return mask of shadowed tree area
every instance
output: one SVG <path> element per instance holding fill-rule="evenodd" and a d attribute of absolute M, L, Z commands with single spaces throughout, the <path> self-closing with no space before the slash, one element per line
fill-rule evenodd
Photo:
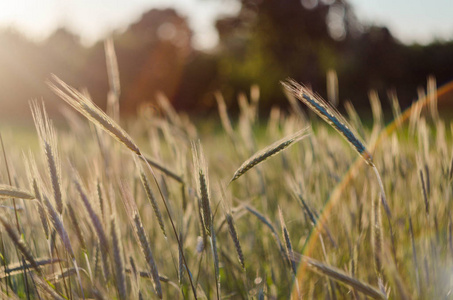
<path fill-rule="evenodd" d="M 219 80 L 225 93 L 233 99 L 238 90 L 247 91 L 251 84 L 256 83 L 261 87 L 264 106 L 272 105 L 283 98 L 278 82 L 285 78 L 290 77 L 309 85 L 323 96 L 326 96 L 326 72 L 330 69 L 336 70 L 338 74 L 341 100 L 350 99 L 356 106 L 361 107 L 368 105 L 367 93 L 371 89 L 376 89 L 385 99 L 388 88 L 396 90 L 402 105 L 407 107 L 417 96 L 416 91 L 418 86 L 426 86 L 427 75 L 435 75 L 439 85 L 449 81 L 453 70 L 451 66 L 453 42 L 437 43 L 426 46 L 413 45 L 407 46 L 397 41 L 386 27 L 366 26 L 358 22 L 352 7 L 345 1 L 298 1 L 294 0 L 276 1 L 242 0 L 242 11 L 235 17 L 218 20 L 216 25 L 220 35 L 219 56 Z"/>
<path fill-rule="evenodd" d="M 350 99 L 358 108 L 368 106 L 367 94 L 370 89 L 375 89 L 384 100 L 387 90 L 392 89 L 396 91 L 403 107 L 408 106 L 417 96 L 417 87 L 426 86 L 427 75 L 435 75 L 438 85 L 449 82 L 453 69 L 453 42 L 437 42 L 426 46 L 401 44 L 386 27 L 367 26 L 358 22 L 352 7 L 346 1 L 286 0 L 261 1 L 257 0 L 241 0 L 242 7 L 237 16 L 218 18 L 216 25 L 220 40 L 218 46 L 207 53 L 194 50 L 191 45 L 192 32 L 185 18 L 172 9 L 159 10 L 155 9 L 143 14 L 140 20 L 130 25 L 124 32 L 113 35 L 119 67 L 122 89 L 121 108 L 124 113 L 135 113 L 142 102 L 155 102 L 155 94 L 160 91 L 167 95 L 177 109 L 195 112 L 210 111 L 216 106 L 212 94 L 219 89 L 224 94 L 227 104 L 233 110 L 237 108 L 236 99 L 239 92 L 247 92 L 252 84 L 259 84 L 261 91 L 261 108 L 266 109 L 274 105 L 287 105 L 278 81 L 291 77 L 310 86 L 325 97 L 326 93 L 326 73 L 330 68 L 337 71 L 340 89 L 340 100 Z M 3 30 L 0 35 L 0 109 L 8 117 L 28 113 L 28 100 L 34 98 L 55 99 L 44 82 L 52 72 L 74 86 L 87 88 L 94 99 L 101 107 L 105 106 L 108 84 L 103 41 L 88 48 L 81 45 L 79 37 L 61 27 L 44 41 L 37 43 L 29 40 L 13 30 Z"/>

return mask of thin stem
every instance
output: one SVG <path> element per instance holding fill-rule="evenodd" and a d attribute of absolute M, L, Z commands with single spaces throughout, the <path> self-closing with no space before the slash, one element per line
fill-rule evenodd
<path fill-rule="evenodd" d="M 392 216 L 390 209 L 387 202 L 384 188 L 382 180 L 380 175 L 379 172 L 374 164 L 374 163 L 371 165 L 374 171 L 378 181 L 380 189 L 381 196 L 381 200 L 387 215 L 390 220 Z"/>
<path fill-rule="evenodd" d="M 191 274 L 183 251 L 182 244 L 178 236 L 178 234 L 174 223 L 168 206 L 162 191 L 159 184 L 158 183 L 156 176 L 152 168 L 149 163 L 143 155 L 144 154 L 139 154 L 139 157 L 144 160 L 150 171 L 157 186 L 158 190 L 163 202 L 171 224 L 175 237 L 177 241 L 180 253 L 186 268 L 191 286 L 195 299 L 198 299 L 197 296 L 195 287 L 193 283 Z"/>
<path fill-rule="evenodd" d="M 9 185 L 12 186 L 12 183 L 9 168 L 4 145 L 3 140 L 1 134 L 0 135 L 0 140 L 2 148 L 3 155 L 8 178 Z M 21 258 L 23 267 L 23 273 L 27 298 L 29 300 L 30 300 L 30 292 L 28 286 L 28 282 L 27 273 L 24 256 L 22 254 Z M 12 198 L 12 199 L 14 210 L 16 225 L 19 235 L 22 235 L 21 229 L 20 227 L 16 202 L 15 198 Z"/>

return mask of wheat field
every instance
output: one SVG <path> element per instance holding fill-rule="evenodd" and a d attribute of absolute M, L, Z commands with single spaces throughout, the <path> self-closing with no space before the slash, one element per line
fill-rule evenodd
<path fill-rule="evenodd" d="M 121 119 L 119 108 L 120 91 L 117 70 L 112 69 L 107 114 L 92 103 L 88 92 L 75 89 L 54 76 L 49 83 L 51 89 L 73 108 L 65 107 L 65 127 L 53 125 L 42 102 L 33 100 L 30 105 L 40 147 L 18 148 L 11 137 L 2 140 L 0 252 L 1 256 L 0 287 L 2 298 L 51 299 L 299 299 L 445 299 L 451 297 L 453 251 L 451 209 L 453 166 L 452 124 L 440 117 L 436 106 L 436 90 L 431 88 L 405 112 L 401 112 L 395 94 L 391 99 L 394 121 L 386 127 L 379 97 L 370 92 L 373 121 L 365 127 L 351 103 L 346 103 L 347 116 L 343 117 L 330 105 L 294 83 L 285 83 L 290 110 L 275 108 L 267 115 L 259 115 L 259 88 L 254 86 L 249 94 L 239 96 L 240 115 L 232 122 L 221 94 L 216 94 L 220 120 L 215 128 L 200 130 L 185 114 L 177 113 L 165 97 L 159 96 L 159 110 L 146 110 L 133 119 Z M 328 123 L 303 108 L 302 101 Z"/>

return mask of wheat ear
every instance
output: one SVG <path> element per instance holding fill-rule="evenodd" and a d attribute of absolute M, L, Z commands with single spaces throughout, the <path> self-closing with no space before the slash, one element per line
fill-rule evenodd
<path fill-rule="evenodd" d="M 75 233 L 79 241 L 81 249 L 85 257 L 85 260 L 87 264 L 88 272 L 91 281 L 93 280 L 93 276 L 92 274 L 90 262 L 88 256 L 88 250 L 84 236 L 82 231 L 77 217 L 75 211 L 70 203 L 68 203 L 67 208 L 68 206 L 69 217 L 70 215 L 71 222 L 75 230 Z"/>
<path fill-rule="evenodd" d="M 368 164 L 373 165 L 372 156 L 366 148 L 364 144 L 353 131 L 344 118 L 338 111 L 318 95 L 313 93 L 309 89 L 293 80 L 288 80 L 282 83 L 285 89 L 306 105 L 344 137 L 363 158 Z"/>
<path fill-rule="evenodd" d="M 154 285 L 154 289 L 159 298 L 161 299 L 163 298 L 161 285 L 159 279 L 159 274 L 157 266 L 155 262 L 154 258 L 148 238 L 143 226 L 136 204 L 132 198 L 131 192 L 129 188 L 125 183 L 121 183 L 120 186 L 122 194 L 122 200 L 130 222 L 134 229 L 133 233 L 135 238 L 141 249 L 147 263 L 149 267 L 151 277 L 152 277 Z"/>
<path fill-rule="evenodd" d="M 119 299 L 125 299 L 127 298 L 126 294 L 126 290 L 125 271 L 123 258 L 122 251 L 121 242 L 118 228 L 115 221 L 115 219 L 112 215 L 111 222 L 111 234 L 112 238 L 113 254 L 115 265 L 116 284 L 118 292 Z"/>
<path fill-rule="evenodd" d="M 22 199 L 29 200 L 35 199 L 35 196 L 31 193 L 27 191 L 23 190 L 7 185 L 0 185 L 0 198 L 18 198 Z"/>
<path fill-rule="evenodd" d="M 289 235 L 289 233 L 286 226 L 280 206 L 279 205 L 278 210 L 279 216 L 281 228 L 282 228 L 282 234 L 285 241 L 286 251 L 287 256 L 292 270 L 295 276 L 296 274 L 297 276 L 297 266 L 294 260 L 294 254 L 292 244 Z"/>
<path fill-rule="evenodd" d="M 43 229 L 45 234 L 46 240 L 49 240 L 50 233 L 49 231 L 48 222 L 46 214 L 42 200 L 41 192 L 39 186 L 41 185 L 37 182 L 40 182 L 39 171 L 38 173 L 36 162 L 30 150 L 28 157 L 23 157 L 26 163 L 27 175 L 29 182 L 31 191 L 33 189 L 34 196 L 37 200 L 37 206 L 38 212 Z"/>
<path fill-rule="evenodd" d="M 88 98 L 82 93 L 68 85 L 56 76 L 52 74 L 52 78 L 57 84 L 49 81 L 48 84 L 55 93 L 67 103 L 92 122 L 98 125 L 112 136 L 138 155 L 142 155 L 137 145 L 133 141 L 131 137 L 114 121 L 107 115 Z"/>
<path fill-rule="evenodd" d="M 139 164 L 137 164 L 139 168 L 140 172 L 140 178 L 148 199 L 152 206 L 155 215 L 158 221 L 159 226 L 164 236 L 167 237 L 164 224 L 162 215 L 160 210 L 155 196 L 151 189 L 151 187 L 148 178 Z"/>
<path fill-rule="evenodd" d="M 57 140 L 55 130 L 52 123 L 48 117 L 45 108 L 44 103 L 42 103 L 42 110 L 37 101 L 32 101 L 30 104 L 33 117 L 42 148 L 45 154 L 48 166 L 49 175 L 51 182 L 54 195 L 54 200 L 59 214 L 62 215 L 64 206 L 62 197 L 61 186 L 61 166 L 57 148 Z"/>
<path fill-rule="evenodd" d="M 147 263 L 150 269 L 150 272 L 153 278 L 154 286 L 156 293 L 161 300 L 163 296 L 162 291 L 157 266 L 154 259 L 149 242 L 142 223 L 138 213 L 134 214 L 133 219 L 135 226 L 135 231 L 137 236 L 140 243 L 141 248 L 144 255 Z"/>
<path fill-rule="evenodd" d="M 381 199 L 385 210 L 389 219 L 391 218 L 391 212 L 388 204 L 386 198 L 381 177 L 374 163 L 371 155 L 358 135 L 352 129 L 352 128 L 340 113 L 333 107 L 319 96 L 310 91 L 305 87 L 292 80 L 287 80 L 286 82 L 282 82 L 282 84 L 286 90 L 300 100 L 330 125 L 345 138 L 365 161 L 368 165 L 372 167 L 376 175 L 381 192 Z"/>
<path fill-rule="evenodd" d="M 4 216 L 0 215 L 0 221 L 6 230 L 9 236 L 13 242 L 25 258 L 32 266 L 36 271 L 40 273 L 41 272 L 40 268 L 38 264 L 34 258 L 29 248 L 26 244 L 24 240 L 20 237 L 19 236 L 11 225 L 10 221 L 6 220 Z"/>
<path fill-rule="evenodd" d="M 203 151 L 200 141 L 197 143 L 192 143 L 192 149 L 194 165 L 195 166 L 196 178 L 197 187 L 201 201 L 202 219 L 205 231 L 206 231 L 207 235 L 211 235 L 212 214 L 210 204 L 210 194 L 208 178 L 207 174 L 207 165 Z"/>
<path fill-rule="evenodd" d="M 43 201 L 45 205 L 49 218 L 56 232 L 57 232 L 61 239 L 64 246 L 71 257 L 71 258 L 75 258 L 75 256 L 67 231 L 66 231 L 62 222 L 60 216 L 55 209 L 46 196 L 43 196 Z"/>
<path fill-rule="evenodd" d="M 227 223 L 229 232 L 235 246 L 239 261 L 243 270 L 245 271 L 245 261 L 242 249 L 239 240 L 238 236 L 237 231 L 234 224 L 234 220 L 231 214 L 226 212 L 225 216 Z"/>
<path fill-rule="evenodd" d="M 116 55 L 115 50 L 113 39 L 110 38 L 105 41 L 104 45 L 106 57 L 106 61 L 109 81 L 110 89 L 115 95 L 118 99 L 121 91 L 120 86 L 120 80 L 118 64 Z"/>
<path fill-rule="evenodd" d="M 281 253 L 283 259 L 285 260 L 287 259 L 286 252 L 282 243 L 274 227 L 268 219 L 263 215 L 255 209 L 250 206 L 246 205 L 245 207 L 247 211 L 248 211 L 258 218 L 259 222 L 260 221 L 270 229 L 275 240 L 278 246 Z"/>
<path fill-rule="evenodd" d="M 31 273 L 30 273 L 33 279 L 37 286 L 47 293 L 52 299 L 59 300 L 63 300 L 68 299 L 62 296 L 49 285 L 50 284 L 41 279 L 38 275 Z"/>
<path fill-rule="evenodd" d="M 279 140 L 256 153 L 244 162 L 235 172 L 230 182 L 230 183 L 235 180 L 260 163 L 282 151 L 294 143 L 302 139 L 308 135 L 308 128 L 299 131 L 280 140 Z"/>
<path fill-rule="evenodd" d="M 103 264 L 104 276 L 107 281 L 110 276 L 110 271 L 108 263 L 109 246 L 105 231 L 101 221 L 99 217 L 94 210 L 87 196 L 85 191 L 80 182 L 76 173 L 74 183 L 82 201 L 85 207 L 92 222 L 97 235 L 99 240 L 101 251 L 101 256 Z"/>
<path fill-rule="evenodd" d="M 306 256 L 298 255 L 297 261 L 301 261 L 305 263 L 314 271 L 323 275 L 325 275 L 332 279 L 351 287 L 355 288 L 356 290 L 360 291 L 366 295 L 375 299 L 387 299 L 386 295 L 374 287 L 357 279 L 346 274 L 342 271 L 332 267 L 324 264 L 316 260 Z"/>
<path fill-rule="evenodd" d="M 214 95 L 217 102 L 220 119 L 223 127 L 225 131 L 229 137 L 233 142 L 235 141 L 235 137 L 233 128 L 230 120 L 228 114 L 226 105 L 223 97 L 221 93 L 217 91 Z"/>
<path fill-rule="evenodd" d="M 57 212 L 52 205 L 46 196 L 43 196 L 43 201 L 46 206 L 50 219 L 56 231 L 59 235 L 66 250 L 69 254 L 72 259 L 72 262 L 76 271 L 80 290 L 82 294 L 82 298 L 85 299 L 84 293 L 81 281 L 81 279 L 77 262 L 75 258 L 75 254 L 72 247 L 69 236 L 66 230 L 60 217 L 61 215 L 57 214 Z"/>

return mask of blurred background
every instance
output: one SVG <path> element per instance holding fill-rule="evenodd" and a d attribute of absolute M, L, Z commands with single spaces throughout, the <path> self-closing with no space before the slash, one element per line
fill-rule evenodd
<path fill-rule="evenodd" d="M 164 93 L 176 108 L 193 114 L 206 115 L 216 110 L 214 92 L 221 91 L 231 112 L 237 111 L 237 98 L 240 93 L 248 94 L 253 84 L 260 86 L 260 109 L 267 111 L 274 105 L 285 107 L 287 102 L 278 81 L 291 77 L 310 86 L 322 96 L 327 98 L 326 73 L 335 71 L 338 77 L 340 108 L 343 101 L 350 100 L 358 109 L 369 110 L 368 92 L 375 89 L 384 105 L 388 103 L 388 92 L 396 93 L 403 108 L 408 107 L 426 86 L 427 76 L 434 75 L 439 86 L 451 81 L 453 73 L 453 4 L 451 0 L 420 1 L 398 0 L 217 0 L 119 0 L 103 1 L 20 0 L 0 2 L 0 115 L 3 120 L 29 116 L 28 100 L 37 98 L 60 104 L 44 82 L 54 73 L 74 87 L 87 88 L 96 103 L 105 109 L 108 89 L 108 78 L 104 45 L 104 40 L 109 37 L 113 39 L 117 56 L 121 83 L 121 114 L 135 114 L 143 103 L 153 103 L 158 92 Z"/>

